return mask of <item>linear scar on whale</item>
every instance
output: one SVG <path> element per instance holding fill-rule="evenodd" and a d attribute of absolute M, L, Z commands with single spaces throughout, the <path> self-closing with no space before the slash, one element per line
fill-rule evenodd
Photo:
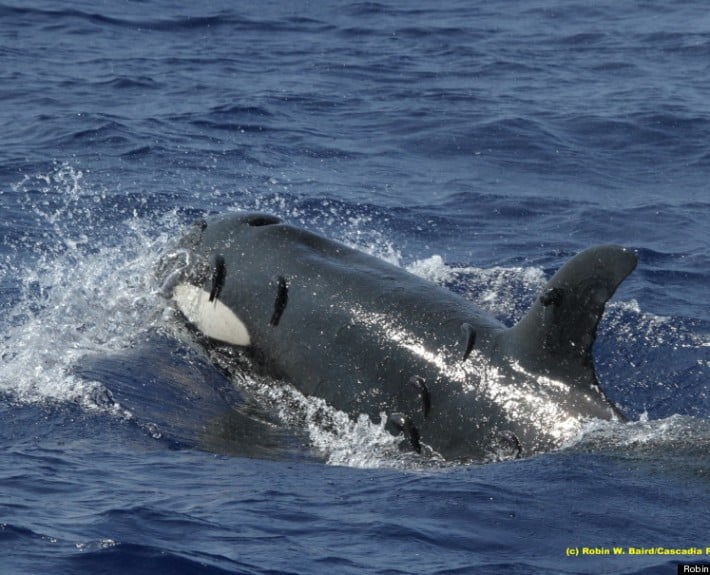
<path fill-rule="evenodd" d="M 187 258 L 167 275 L 163 286 L 189 323 L 211 340 L 247 349 L 257 370 L 288 382 L 305 395 L 323 398 L 330 406 L 356 417 L 365 413 L 375 422 L 382 422 L 416 451 L 436 452 L 447 459 L 484 460 L 498 449 L 516 458 L 554 449 L 579 433 L 584 423 L 592 418 L 624 420 L 623 414 L 608 401 L 597 380 L 592 353 L 597 327 L 608 300 L 638 264 L 633 251 L 613 244 L 588 248 L 570 259 L 549 281 L 526 315 L 514 327 L 507 327 L 463 297 L 396 266 L 267 214 L 236 213 L 197 223 L 181 241 L 179 249 Z"/>

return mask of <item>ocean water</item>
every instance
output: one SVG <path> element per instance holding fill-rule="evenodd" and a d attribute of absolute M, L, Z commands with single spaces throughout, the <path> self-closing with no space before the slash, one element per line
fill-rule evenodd
<path fill-rule="evenodd" d="M 710 312 L 707 287 L 710 282 L 710 13 L 703 1 L 573 2 L 300 2 L 68 2 L 0 0 L 0 573 L 117 573 L 262 574 L 676 573 L 677 562 L 710 562 Z M 616 242 L 637 250 L 640 264 L 607 307 L 594 350 L 599 379 L 608 396 L 631 418 L 630 424 L 591 422 L 582 434 L 558 451 L 520 460 L 464 465 L 399 452 L 396 439 L 369 420 L 351 421 L 313 399 L 298 397 L 284 384 L 244 372 L 225 373 L 162 297 L 157 268 L 193 220 L 212 214 L 254 209 L 266 211 L 369 252 L 460 293 L 509 325 L 521 318 L 549 276 L 577 251 L 594 244 Z"/>

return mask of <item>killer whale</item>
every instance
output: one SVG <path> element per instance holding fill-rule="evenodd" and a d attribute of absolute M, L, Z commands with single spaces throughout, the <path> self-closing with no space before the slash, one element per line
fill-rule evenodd
<path fill-rule="evenodd" d="M 375 422 L 386 416 L 390 431 L 403 434 L 415 450 L 431 449 L 447 459 L 484 460 L 501 447 L 514 456 L 526 456 L 556 448 L 579 431 L 584 421 L 594 418 L 624 420 L 623 414 L 607 400 L 596 378 L 592 354 L 597 327 L 606 303 L 638 263 L 633 251 L 613 244 L 592 247 L 576 255 L 553 276 L 527 314 L 514 327 L 506 327 L 461 296 L 377 258 L 288 223 L 270 214 L 236 213 L 200 222 L 181 240 L 180 249 L 187 259 L 167 276 L 165 288 L 189 323 L 210 339 L 248 350 L 258 369 L 289 382 L 305 395 L 323 398 L 330 406 L 354 416 L 365 413 Z"/>

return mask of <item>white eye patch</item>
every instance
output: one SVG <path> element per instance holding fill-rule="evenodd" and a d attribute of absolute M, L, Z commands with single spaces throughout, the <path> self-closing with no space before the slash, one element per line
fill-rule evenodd
<path fill-rule="evenodd" d="M 180 284 L 174 289 L 173 296 L 180 311 L 185 315 L 189 322 L 193 324 L 204 334 L 210 338 L 234 345 L 241 346 L 248 346 L 251 342 L 250 335 L 245 324 L 240 319 L 230 308 L 217 299 L 209 301 L 210 294 L 201 288 L 190 284 Z"/>

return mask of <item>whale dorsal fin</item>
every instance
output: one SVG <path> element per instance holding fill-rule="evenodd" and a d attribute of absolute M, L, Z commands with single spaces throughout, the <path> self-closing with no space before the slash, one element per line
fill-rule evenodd
<path fill-rule="evenodd" d="M 500 343 L 507 354 L 519 361 L 524 368 L 582 386 L 592 386 L 597 384 L 592 357 L 592 346 L 595 340 L 597 327 L 607 302 L 620 284 L 636 268 L 637 258 L 631 250 L 615 245 L 603 245 L 585 250 L 566 263 L 550 280 L 535 303 L 524 318 L 512 328 L 501 334 Z"/>

